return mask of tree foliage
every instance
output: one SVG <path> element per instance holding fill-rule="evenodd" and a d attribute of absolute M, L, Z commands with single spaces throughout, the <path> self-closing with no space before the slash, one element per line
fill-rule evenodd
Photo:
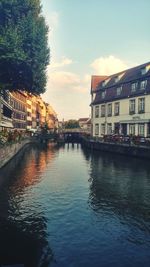
<path fill-rule="evenodd" d="M 41 9 L 40 0 L 1 0 L 0 3 L 0 88 L 4 89 L 15 90 L 17 89 L 29 91 L 29 92 L 39 94 L 45 92 L 46 80 L 46 68 L 49 62 L 48 34 L 48 28 L 45 22 L 45 20 L 41 13 Z"/>
<path fill-rule="evenodd" d="M 70 121 L 66 121 L 65 124 L 65 128 L 68 129 L 79 128 L 79 122 L 76 120 L 68 120 Z"/>

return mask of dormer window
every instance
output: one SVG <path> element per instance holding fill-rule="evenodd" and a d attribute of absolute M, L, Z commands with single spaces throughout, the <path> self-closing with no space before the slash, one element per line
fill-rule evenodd
<path fill-rule="evenodd" d="M 102 99 L 104 99 L 106 94 L 106 91 L 103 91 L 102 94 Z"/>
<path fill-rule="evenodd" d="M 140 89 L 143 90 L 145 89 L 147 84 L 147 80 L 142 80 L 144 81 L 141 81 L 140 85 Z"/>
<path fill-rule="evenodd" d="M 117 88 L 117 96 L 119 96 L 121 94 L 122 90 L 122 86 L 121 86 Z"/>
<path fill-rule="evenodd" d="M 110 80 L 110 78 L 105 80 L 102 82 L 102 87 L 106 86 L 107 84 Z"/>
<path fill-rule="evenodd" d="M 106 86 L 105 85 L 105 81 L 102 82 L 102 87 Z"/>
<path fill-rule="evenodd" d="M 123 77 L 125 73 L 121 73 L 121 74 L 115 77 L 115 83 L 119 82 L 122 77 Z"/>
<path fill-rule="evenodd" d="M 141 69 L 141 74 L 143 75 L 147 73 L 150 69 L 150 64 Z"/>
<path fill-rule="evenodd" d="M 139 83 L 136 82 L 132 83 L 131 88 L 131 92 L 135 92 L 138 86 L 138 84 Z"/>

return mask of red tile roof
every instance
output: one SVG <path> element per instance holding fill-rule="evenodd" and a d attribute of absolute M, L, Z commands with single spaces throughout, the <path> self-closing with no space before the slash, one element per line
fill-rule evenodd
<path fill-rule="evenodd" d="M 105 76 L 101 76 L 93 75 L 91 81 L 91 92 L 92 92 L 96 90 L 99 83 L 107 78 L 106 74 Z"/>

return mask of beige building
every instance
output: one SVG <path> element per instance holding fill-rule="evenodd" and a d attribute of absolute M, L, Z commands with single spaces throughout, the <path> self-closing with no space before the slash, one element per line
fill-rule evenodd
<path fill-rule="evenodd" d="M 49 129 L 52 130 L 58 128 L 58 122 L 57 115 L 56 113 L 52 107 L 52 106 L 47 103 L 45 103 L 46 107 L 46 123 Z"/>
<path fill-rule="evenodd" d="M 100 137 L 104 135 L 116 134 L 131 135 L 137 135 L 146 137 L 150 136 L 150 62 L 144 64 L 131 69 L 126 70 L 116 74 L 101 79 L 101 75 L 99 82 L 94 89 L 91 82 L 91 105 L 92 127 L 92 135 Z"/>
<path fill-rule="evenodd" d="M 26 130 L 26 114 L 27 116 L 26 109 L 26 94 L 24 92 L 20 91 L 15 91 L 10 93 L 11 100 L 12 112 L 13 110 L 12 115 L 13 125 L 14 129 L 25 130 Z"/>

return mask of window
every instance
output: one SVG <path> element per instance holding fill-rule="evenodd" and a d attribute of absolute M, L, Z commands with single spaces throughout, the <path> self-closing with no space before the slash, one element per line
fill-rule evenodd
<path fill-rule="evenodd" d="M 140 85 L 140 89 L 143 90 L 145 89 L 147 84 L 147 80 L 142 80 L 144 81 L 141 81 Z"/>
<path fill-rule="evenodd" d="M 99 124 L 95 124 L 95 135 L 97 136 L 98 135 L 99 137 Z"/>
<path fill-rule="evenodd" d="M 117 88 L 117 96 L 119 96 L 121 94 L 122 90 L 122 86 L 121 86 Z"/>
<path fill-rule="evenodd" d="M 145 98 L 139 98 L 138 101 L 138 113 L 144 113 L 145 111 Z"/>
<path fill-rule="evenodd" d="M 101 124 L 101 135 L 104 135 L 105 133 L 105 124 Z"/>
<path fill-rule="evenodd" d="M 146 68 L 142 68 L 141 71 L 141 73 L 142 75 L 146 74 Z"/>
<path fill-rule="evenodd" d="M 112 104 L 108 104 L 108 109 L 107 110 L 108 116 L 112 116 Z"/>
<path fill-rule="evenodd" d="M 101 117 L 105 117 L 105 105 L 101 105 Z"/>
<path fill-rule="evenodd" d="M 135 99 L 131 99 L 133 100 L 130 100 L 129 105 L 129 113 L 130 115 L 135 114 Z"/>
<path fill-rule="evenodd" d="M 109 136 L 112 132 L 112 125 L 113 124 L 109 123 L 107 125 L 107 133 Z"/>
<path fill-rule="evenodd" d="M 135 82 L 131 84 L 131 92 L 135 92 L 138 86 L 138 84 L 139 83 Z"/>
<path fill-rule="evenodd" d="M 150 65 L 149 65 L 145 66 L 145 67 L 141 69 L 141 73 L 142 75 L 146 74 L 149 70 L 150 69 Z"/>
<path fill-rule="evenodd" d="M 148 123 L 147 126 L 147 135 L 149 138 L 150 134 L 150 123 Z"/>
<path fill-rule="evenodd" d="M 99 116 L 99 106 L 95 106 L 95 118 L 98 118 Z"/>
<path fill-rule="evenodd" d="M 106 94 L 106 91 L 103 91 L 102 94 L 102 99 L 104 99 Z"/>
<path fill-rule="evenodd" d="M 129 127 L 129 134 L 134 135 L 135 135 L 135 124 L 130 124 Z"/>
<path fill-rule="evenodd" d="M 145 134 L 145 125 L 143 124 L 139 124 L 138 127 L 138 133 L 140 136 L 144 136 Z"/>
<path fill-rule="evenodd" d="M 107 79 L 102 82 L 102 87 L 106 86 L 107 84 L 110 80 L 110 78 Z"/>
<path fill-rule="evenodd" d="M 119 111 L 120 103 L 118 102 L 116 102 L 114 108 L 114 114 L 115 116 L 119 115 Z"/>
<path fill-rule="evenodd" d="M 125 73 L 121 73 L 121 74 L 115 77 L 115 83 L 116 83 L 123 77 Z"/>
<path fill-rule="evenodd" d="M 93 105 L 91 108 L 91 118 L 95 117 L 93 115 Z M 37 116 L 38 116 L 38 115 L 37 114 Z"/>

